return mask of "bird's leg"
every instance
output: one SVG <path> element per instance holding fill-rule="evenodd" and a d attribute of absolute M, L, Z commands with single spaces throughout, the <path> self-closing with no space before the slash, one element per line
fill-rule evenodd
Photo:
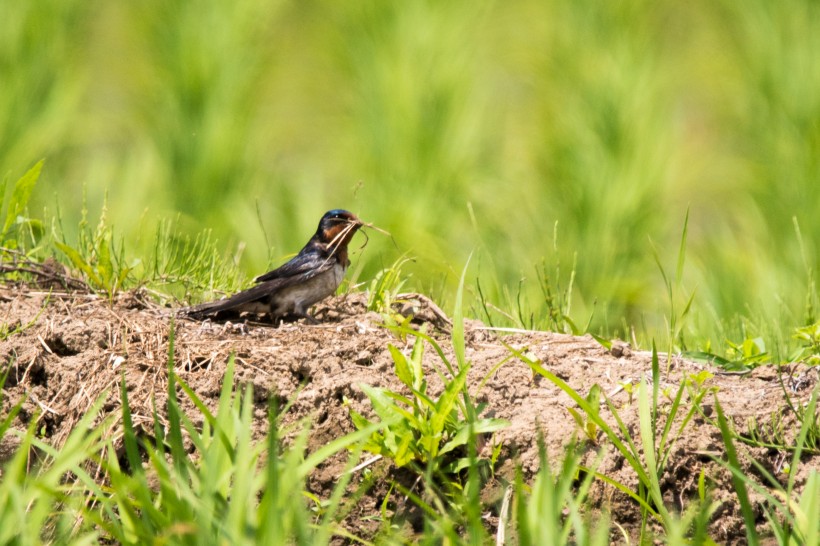
<path fill-rule="evenodd" d="M 294 315 L 300 318 L 301 318 L 305 319 L 307 323 L 313 324 L 317 324 L 321 323 L 317 319 L 306 312 L 294 312 Z"/>

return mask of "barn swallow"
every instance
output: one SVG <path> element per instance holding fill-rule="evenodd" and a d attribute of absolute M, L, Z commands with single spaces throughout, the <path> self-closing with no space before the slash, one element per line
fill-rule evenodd
<path fill-rule="evenodd" d="M 349 265 L 347 246 L 358 229 L 364 225 L 353 213 L 336 208 L 324 214 L 319 223 L 317 231 L 295 257 L 283 265 L 254 279 L 257 284 L 228 298 L 181 309 L 182 314 L 194 319 L 219 318 L 226 316 L 237 316 L 243 313 L 262 315 L 268 315 L 275 323 L 287 315 L 303 318 L 314 323 L 318 321 L 307 313 L 311 306 L 335 293 L 342 280 Z"/>

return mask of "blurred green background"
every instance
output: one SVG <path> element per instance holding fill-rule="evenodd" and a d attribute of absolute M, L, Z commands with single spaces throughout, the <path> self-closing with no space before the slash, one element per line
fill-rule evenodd
<path fill-rule="evenodd" d="M 358 280 L 365 281 L 406 251 L 416 261 L 405 269 L 415 286 L 447 302 L 468 255 L 473 254 L 467 287 L 475 297 L 479 285 L 486 301 L 515 317 L 488 309 L 495 323 L 547 326 L 544 286 L 566 291 L 574 265 L 570 316 L 581 326 L 593 315 L 592 330 L 625 335 L 632 325 L 642 333 L 663 330 L 693 292 L 696 298 L 686 326 L 705 338 L 745 334 L 746 329 L 787 328 L 813 320 L 811 275 L 819 263 L 816 245 L 820 227 L 820 3 L 809 0 L 680 0 L 340 1 L 215 0 L 112 2 L 93 0 L 0 0 L 0 173 L 14 180 L 40 158 L 47 158 L 33 209 L 60 213 L 67 228 L 78 223 L 85 196 L 91 215 L 98 214 L 107 192 L 108 218 L 136 256 L 151 243 L 158 219 L 179 218 L 180 230 L 195 233 L 209 227 L 229 251 L 241 251 L 240 266 L 252 276 L 299 250 L 327 208 L 347 208 L 392 233 L 397 244 L 374 232 L 366 248 L 353 256 Z M 654 252 L 673 278 L 687 209 L 690 215 L 684 275 L 674 281 L 674 312 Z"/>

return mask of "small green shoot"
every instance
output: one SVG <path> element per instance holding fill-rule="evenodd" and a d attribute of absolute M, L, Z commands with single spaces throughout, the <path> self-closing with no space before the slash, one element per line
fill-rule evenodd
<path fill-rule="evenodd" d="M 786 430 L 782 412 L 778 410 L 771 413 L 768 422 L 762 422 L 754 416 L 750 417 L 747 422 L 747 431 L 745 435 L 736 433 L 736 438 L 749 445 L 774 449 L 781 451 L 787 451 L 790 447 L 785 437 Z"/>
<path fill-rule="evenodd" d="M 613 347 L 613 343 L 612 340 L 606 338 L 595 334 L 590 331 L 590 334 L 596 342 L 597 342 L 604 348 L 608 351 L 611 351 Z"/>
<path fill-rule="evenodd" d="M 83 219 L 80 224 L 79 243 L 75 246 L 70 246 L 64 238 L 61 242 L 55 232 L 54 244 L 68 259 L 72 265 L 81 273 L 90 287 L 103 292 L 110 298 L 122 288 L 133 267 L 126 265 L 122 241 L 117 248 L 114 242 L 113 228 L 108 225 L 106 217 L 106 208 L 104 205 L 96 229 L 89 228 L 86 218 L 87 210 L 83 210 Z"/>
<path fill-rule="evenodd" d="M 598 440 L 599 426 L 592 420 L 584 417 L 575 408 L 567 407 L 567 411 L 571 414 L 578 427 L 586 437 L 588 441 L 594 445 L 598 445 Z M 593 385 L 585 399 L 594 412 L 598 412 L 600 407 L 601 389 L 598 384 Z"/>
<path fill-rule="evenodd" d="M 15 182 L 2 222 L 2 230 L 0 234 L 0 247 L 16 250 L 21 250 L 34 245 L 44 236 L 44 228 L 41 221 L 26 216 L 26 210 L 34 188 L 39 178 L 44 161 L 40 160 L 19 179 Z M 0 187 L 0 213 L 3 213 L 7 182 L 5 179 Z"/>
<path fill-rule="evenodd" d="M 169 221 L 163 221 L 158 225 L 154 238 L 153 248 L 147 261 L 144 273 L 152 285 L 178 298 L 189 300 L 194 293 L 199 298 L 213 298 L 235 291 L 243 287 L 245 279 L 232 259 L 219 250 L 210 230 L 201 232 L 194 237 L 180 233 L 175 224 Z"/>
<path fill-rule="evenodd" d="M 553 472 L 540 429 L 538 439 L 540 468 L 530 489 L 524 485 L 520 470 L 516 475 L 514 500 L 516 530 L 518 534 L 518 544 L 525 546 L 576 544 L 580 546 L 602 545 L 609 544 L 609 515 L 605 511 L 595 520 L 585 511 L 591 486 L 596 473 L 580 466 L 580 447 L 573 440 L 567 444 L 562 462 L 557 470 Z M 593 470 L 602 459 L 602 452 L 593 466 Z"/>
<path fill-rule="evenodd" d="M 685 378 L 685 383 L 694 390 L 695 393 L 699 393 L 703 388 L 706 382 L 714 377 L 714 374 L 706 370 L 702 370 L 695 374 L 687 374 Z M 696 398 L 696 396 L 692 398 Z"/>
<path fill-rule="evenodd" d="M 797 350 L 790 358 L 793 361 L 802 361 L 812 365 L 820 365 L 820 321 L 794 330 L 793 338 L 801 343 L 802 347 Z"/>
<path fill-rule="evenodd" d="M 105 443 L 101 438 L 112 422 L 109 417 L 96 422 L 108 393 L 104 392 L 93 403 L 59 450 L 38 438 L 35 429 L 39 420 L 34 418 L 25 432 L 15 431 L 21 441 L 12 457 L 3 464 L 0 485 L 0 544 L 15 544 L 66 543 L 74 541 L 91 541 L 99 534 L 81 515 L 84 509 L 83 495 L 87 488 L 99 492 L 99 488 L 86 470 L 89 454 L 98 454 Z M 7 432 L 10 423 L 22 405 L 22 400 L 0 424 L 0 439 Z M 40 454 L 36 461 L 30 457 L 33 452 Z"/>
<path fill-rule="evenodd" d="M 755 338 L 747 338 L 739 343 L 734 343 L 730 340 L 726 340 L 727 346 L 727 357 L 734 365 L 751 368 L 762 363 L 770 362 L 770 356 L 766 351 L 765 341 L 760 337 Z"/>
<path fill-rule="evenodd" d="M 619 384 L 627 394 L 628 398 L 627 405 L 632 405 L 633 401 L 634 394 L 636 390 L 635 384 L 630 380 L 629 380 L 619 383 Z"/>
<path fill-rule="evenodd" d="M 682 308 L 678 312 L 679 304 L 677 294 L 683 291 L 683 271 L 685 263 L 686 247 L 689 219 L 689 210 L 687 209 L 678 252 L 677 264 L 674 277 L 670 278 L 662 264 L 658 250 L 652 245 L 653 256 L 662 276 L 666 290 L 669 303 L 669 314 L 667 322 L 668 334 L 668 355 L 687 350 L 684 334 L 684 326 L 691 309 L 695 295 L 694 290 L 683 303 Z M 671 363 L 671 357 L 667 364 Z"/>
<path fill-rule="evenodd" d="M 409 465 L 420 474 L 430 467 L 435 474 L 441 471 L 453 473 L 467 467 L 466 450 L 471 434 L 491 433 L 508 426 L 509 422 L 498 419 L 479 419 L 474 422 L 468 420 L 458 403 L 459 399 L 466 387 L 466 380 L 469 367 L 465 366 L 456 376 L 446 381 L 444 390 L 437 398 L 431 396 L 422 368 L 424 337 L 417 336 L 409 359 L 397 348 L 391 344 L 389 348 L 394 362 L 396 375 L 410 392 L 409 396 L 385 389 L 361 385 L 384 429 L 373 434 L 363 446 L 364 450 L 390 458 L 400 467 Z M 358 430 L 362 430 L 373 425 L 371 421 L 350 408 L 351 419 Z"/>
<path fill-rule="evenodd" d="M 396 297 L 410 277 L 402 276 L 402 267 L 411 260 L 407 257 L 403 255 L 396 260 L 389 268 L 383 269 L 376 274 L 370 284 L 367 291 L 368 300 L 367 305 L 367 310 L 385 314 L 392 314 L 391 305 L 396 302 Z"/>
<path fill-rule="evenodd" d="M 682 356 L 691 360 L 705 363 L 719 367 L 724 372 L 730 372 L 740 374 L 747 373 L 760 364 L 770 362 L 771 356 L 766 352 L 764 340 L 760 337 L 747 338 L 737 344 L 726 338 L 726 357 L 703 351 L 683 351 Z"/>
<path fill-rule="evenodd" d="M 558 223 L 556 220 L 553 230 L 553 252 L 556 257 L 552 276 L 545 261 L 542 261 L 541 267 L 536 269 L 537 276 L 544 300 L 547 312 L 547 327 L 553 331 L 580 335 L 584 332 L 578 328 L 570 317 L 572 306 L 572 294 L 575 282 L 577 263 L 577 251 L 573 256 L 573 262 L 566 288 L 561 287 L 561 280 L 562 276 L 560 262 L 557 257 L 559 253 L 558 236 Z"/>

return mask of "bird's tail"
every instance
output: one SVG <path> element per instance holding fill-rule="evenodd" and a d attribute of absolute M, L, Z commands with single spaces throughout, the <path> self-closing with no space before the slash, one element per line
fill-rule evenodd
<path fill-rule="evenodd" d="M 201 320 L 209 317 L 213 317 L 220 313 L 230 309 L 230 305 L 226 305 L 227 300 L 218 300 L 216 301 L 208 302 L 192 306 L 181 308 L 177 310 L 177 315 L 183 317 L 189 318 L 197 320 Z"/>

